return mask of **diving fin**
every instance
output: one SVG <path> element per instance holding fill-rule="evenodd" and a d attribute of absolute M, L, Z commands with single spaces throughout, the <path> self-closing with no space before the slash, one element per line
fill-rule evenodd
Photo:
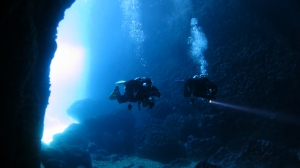
<path fill-rule="evenodd" d="M 121 85 L 119 84 L 123 84 L 127 81 L 123 80 L 121 80 L 119 81 L 114 84 Z"/>

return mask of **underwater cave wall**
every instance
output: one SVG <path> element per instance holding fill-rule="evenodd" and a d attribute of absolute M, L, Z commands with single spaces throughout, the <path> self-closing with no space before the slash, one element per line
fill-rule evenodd
<path fill-rule="evenodd" d="M 192 0 L 192 9 L 189 10 L 188 16 L 197 18 L 200 26 L 205 34 L 208 41 L 208 47 L 204 54 L 206 60 L 208 64 L 207 71 L 210 77 L 220 88 L 216 99 L 231 103 L 242 104 L 246 106 L 264 109 L 269 109 L 276 112 L 280 112 L 284 111 L 291 114 L 298 115 L 299 107 L 299 96 L 300 91 L 298 87 L 300 74 L 298 69 L 299 65 L 300 43 L 299 37 L 300 33 L 300 24 L 295 21 L 300 19 L 300 5 L 298 1 L 292 0 L 284 2 L 279 0 L 273 1 L 266 0 L 262 1 L 255 0 L 251 1 L 224 0 L 220 1 L 211 0 L 207 1 Z M 175 106 L 178 102 L 184 101 L 182 96 L 177 96 L 182 94 L 182 87 L 169 81 L 173 81 L 190 77 L 199 72 L 197 65 L 189 57 L 189 48 L 187 41 L 189 29 L 186 29 L 186 23 L 173 21 L 165 36 L 168 41 L 156 41 L 148 38 L 145 43 L 145 60 L 149 63 L 148 72 L 154 79 L 158 88 L 163 89 L 162 97 L 168 96 Z M 145 30 L 146 33 L 154 35 L 156 30 Z M 144 19 L 143 22 L 152 24 L 150 17 Z M 163 73 L 157 69 L 164 69 Z M 155 50 L 152 48 L 158 48 L 161 50 Z M 159 60 L 153 58 L 155 55 Z"/>
<path fill-rule="evenodd" d="M 0 112 L 1 136 L 1 167 L 30 167 L 32 168 L 40 166 L 39 155 L 43 130 L 43 125 L 45 112 L 50 94 L 50 81 L 49 77 L 51 61 L 57 48 L 56 40 L 57 28 L 59 22 L 63 19 L 65 10 L 70 7 L 75 0 L 12 0 L 1 3 L 0 43 L 1 42 L 0 48 L 1 54 L 0 63 L 1 91 Z"/>
<path fill-rule="evenodd" d="M 148 39 L 145 44 L 145 59 L 151 66 L 146 67 L 154 80 L 157 87 L 162 91 L 162 95 L 153 111 L 157 109 L 159 103 L 164 102 L 176 111 L 184 113 L 196 113 L 202 122 L 201 117 L 208 114 L 221 115 L 216 120 L 207 122 L 211 125 L 211 131 L 207 128 L 203 129 L 204 133 L 219 137 L 224 142 L 242 138 L 266 139 L 291 148 L 298 148 L 299 144 L 295 141 L 300 140 L 298 125 L 289 120 L 285 120 L 281 115 L 298 117 L 300 106 L 299 90 L 300 76 L 299 66 L 300 62 L 300 42 L 299 38 L 300 32 L 300 25 L 296 20 L 300 20 L 299 1 L 291 0 L 285 2 L 277 0 L 272 2 L 268 0 L 260 1 L 256 0 L 252 1 L 223 0 L 219 1 L 211 0 L 207 1 L 193 0 L 190 17 L 196 17 L 208 41 L 208 47 L 204 54 L 208 64 L 207 71 L 212 81 L 218 85 L 219 89 L 217 96 L 217 101 L 262 110 L 256 115 L 226 108 L 206 105 L 200 102 L 190 107 L 187 99 L 182 96 L 183 86 L 173 81 L 188 78 L 200 72 L 198 68 L 189 56 L 189 47 L 187 43 L 187 34 L 184 22 L 173 21 L 169 32 L 164 34 L 166 40 L 159 41 Z M 263 110 L 279 115 L 275 120 L 263 116 Z M 153 20 L 147 17 L 142 22 L 151 25 Z M 149 29 L 146 33 L 155 35 L 155 30 Z M 226 121 L 224 125 L 218 125 L 221 121 Z M 218 132 L 219 127 L 223 130 Z M 158 59 L 153 59 L 155 55 Z M 239 146 L 234 143 L 234 147 Z"/>

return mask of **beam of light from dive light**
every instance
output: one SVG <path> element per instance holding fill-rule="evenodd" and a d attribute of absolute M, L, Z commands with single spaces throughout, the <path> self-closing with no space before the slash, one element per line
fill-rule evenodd
<path fill-rule="evenodd" d="M 296 116 L 294 116 L 283 114 L 278 114 L 262 110 L 254 109 L 240 106 L 226 103 L 219 102 L 211 100 L 209 100 L 209 103 L 226 107 L 249 113 L 262 116 L 271 119 L 275 119 L 284 122 L 294 124 L 300 126 L 300 118 Z"/>

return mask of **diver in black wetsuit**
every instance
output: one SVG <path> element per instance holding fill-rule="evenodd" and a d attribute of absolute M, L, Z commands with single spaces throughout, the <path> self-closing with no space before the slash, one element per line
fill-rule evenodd
<path fill-rule="evenodd" d="M 191 103 L 194 103 L 197 98 L 199 97 L 207 100 L 207 101 L 216 99 L 215 95 L 217 94 L 218 90 L 217 86 L 209 80 L 207 76 L 201 75 L 200 76 L 196 75 L 192 78 L 188 78 L 188 79 L 184 81 L 184 97 L 191 97 Z"/>
<path fill-rule="evenodd" d="M 139 110 L 140 108 L 140 104 L 141 104 L 145 107 L 149 106 L 147 107 L 150 109 L 155 105 L 154 100 L 154 96 L 156 97 L 160 97 L 161 93 L 160 92 L 153 84 L 153 83 L 150 78 L 143 77 L 141 79 L 140 77 L 127 81 L 122 82 L 125 86 L 125 92 L 122 96 L 120 93 L 119 88 L 120 87 L 116 86 L 113 93 L 111 94 L 110 99 L 112 100 L 117 99 L 117 100 L 121 105 L 121 103 L 130 102 L 137 102 L 139 106 Z M 128 104 L 128 109 L 132 108 L 132 104 Z"/>

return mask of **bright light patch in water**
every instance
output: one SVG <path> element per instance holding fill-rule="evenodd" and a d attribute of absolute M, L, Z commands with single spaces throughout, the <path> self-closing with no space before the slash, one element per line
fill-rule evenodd
<path fill-rule="evenodd" d="M 84 49 L 80 46 L 76 46 L 63 43 L 62 43 L 58 41 L 58 48 L 55 54 L 55 56 L 51 64 L 51 71 L 50 75 L 51 81 L 62 83 L 68 82 L 78 82 L 81 80 L 77 78 L 83 71 L 85 60 L 84 61 L 85 57 Z"/>
<path fill-rule="evenodd" d="M 82 34 L 87 31 L 86 21 L 87 20 L 90 7 L 89 1 L 83 0 L 77 0 L 65 13 L 65 18 L 59 23 L 57 43 L 57 50 L 51 63 L 50 72 L 51 94 L 49 98 L 49 104 L 46 111 L 44 122 L 44 129 L 42 141 L 46 143 L 50 143 L 54 134 L 63 132 L 71 123 L 77 122 L 67 115 L 66 111 L 75 101 L 86 98 L 85 92 L 86 82 L 85 74 L 87 73 L 86 69 L 87 55 L 85 34 Z"/>
<path fill-rule="evenodd" d="M 68 126 L 68 124 L 62 123 L 61 122 L 61 121 L 55 118 L 50 117 L 47 113 L 45 116 L 45 127 L 47 127 L 44 131 L 44 133 L 42 141 L 47 144 L 49 144 L 52 140 L 54 134 L 60 133 L 64 131 Z"/>
<path fill-rule="evenodd" d="M 257 115 L 271 119 L 276 120 L 278 121 L 287 123 L 296 125 L 300 125 L 300 119 L 299 117 L 285 114 L 280 114 L 267 111 L 263 110 L 255 109 L 241 106 L 225 103 L 220 102 L 216 101 L 210 101 L 210 103 L 217 105 L 223 106 L 229 108 L 234 109 L 245 112 Z"/>
<path fill-rule="evenodd" d="M 189 41 L 188 41 L 191 46 L 190 53 L 190 55 L 193 59 L 200 67 L 200 74 L 207 74 L 206 69 L 207 63 L 204 57 L 203 51 L 204 52 L 207 48 L 207 40 L 204 33 L 203 33 L 201 28 L 199 27 L 197 27 L 198 21 L 196 18 L 192 18 L 191 21 L 191 37 L 189 37 Z"/>
<path fill-rule="evenodd" d="M 60 43 L 58 40 L 58 48 L 55 55 L 54 59 L 52 60 L 51 67 L 50 77 L 51 81 L 51 88 L 50 86 L 51 94 L 49 100 L 49 104 L 46 110 L 46 115 L 44 123 L 45 126 L 44 131 L 44 135 L 42 141 L 48 143 L 52 141 L 53 134 L 61 132 L 70 124 L 77 121 L 74 120 L 66 114 L 66 110 L 70 107 L 72 103 L 79 99 L 84 99 L 85 95 L 84 91 L 85 85 L 83 77 L 84 75 L 85 55 L 83 47 L 77 46 L 73 46 L 68 44 Z"/>

